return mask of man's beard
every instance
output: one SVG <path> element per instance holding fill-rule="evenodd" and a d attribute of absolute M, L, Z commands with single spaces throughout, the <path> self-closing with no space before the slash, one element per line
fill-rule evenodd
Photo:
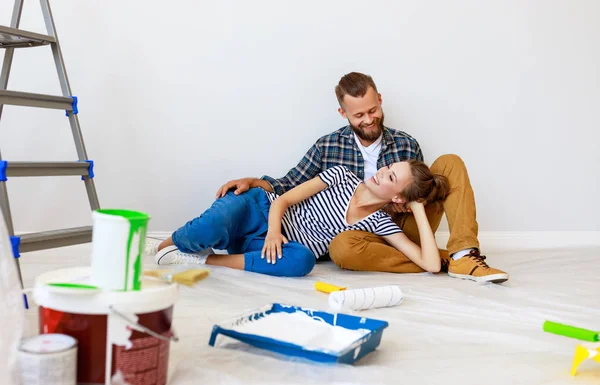
<path fill-rule="evenodd" d="M 361 139 L 367 141 L 375 141 L 382 133 L 384 121 L 384 116 L 383 113 L 381 119 L 377 118 L 374 118 L 374 122 L 376 125 L 377 129 L 369 132 L 367 132 L 363 129 L 368 125 L 364 124 L 359 127 L 354 126 L 349 122 L 350 125 L 355 134 Z"/>

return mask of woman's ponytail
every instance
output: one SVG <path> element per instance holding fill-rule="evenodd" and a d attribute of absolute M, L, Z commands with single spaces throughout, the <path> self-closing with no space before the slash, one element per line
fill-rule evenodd
<path fill-rule="evenodd" d="M 427 204 L 441 202 L 446 199 L 450 192 L 450 188 L 448 180 L 445 176 L 438 174 L 433 174 L 427 165 L 421 161 L 411 160 L 407 162 L 410 164 L 413 181 L 404 190 L 401 194 L 407 202 L 414 201 L 426 201 Z"/>
<path fill-rule="evenodd" d="M 446 199 L 450 191 L 448 179 L 444 176 L 439 174 L 432 174 L 432 187 L 428 197 L 426 198 L 427 203 L 431 203 L 442 202 Z"/>

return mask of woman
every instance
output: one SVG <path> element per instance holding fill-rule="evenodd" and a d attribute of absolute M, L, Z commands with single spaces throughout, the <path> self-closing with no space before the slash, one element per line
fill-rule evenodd
<path fill-rule="evenodd" d="M 222 266 L 271 275 L 300 277 L 310 273 L 315 264 L 315 259 L 326 254 L 331 240 L 342 231 L 353 230 L 369 231 L 381 236 L 389 243 L 426 271 L 436 272 L 440 270 L 440 258 L 436 242 L 425 213 L 424 202 L 432 203 L 445 200 L 449 192 L 448 183 L 445 177 L 432 174 L 424 163 L 417 161 L 404 161 L 379 169 L 373 177 L 364 182 L 343 166 L 335 166 L 280 196 L 255 187 L 240 195 L 230 192 L 218 200 L 200 216 L 190 221 L 174 232 L 172 236 L 150 250 L 157 264 L 204 264 Z M 386 204 L 393 203 L 406 203 L 415 216 L 420 236 L 420 247 L 406 237 L 388 214 L 381 210 Z M 214 254 L 213 249 L 227 249 L 229 255 Z"/>

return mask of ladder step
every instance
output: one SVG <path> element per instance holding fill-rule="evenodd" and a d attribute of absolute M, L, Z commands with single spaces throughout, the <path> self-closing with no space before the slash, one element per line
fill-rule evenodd
<path fill-rule="evenodd" d="M 56 96 L 31 93 L 16 91 L 0 90 L 0 104 L 35 107 L 58 109 L 70 111 L 74 110 L 73 104 L 74 100 L 72 97 Z"/>
<path fill-rule="evenodd" d="M 6 176 L 21 177 L 57 176 L 89 176 L 90 164 L 86 162 L 14 162 L 10 161 L 6 163 Z"/>
<path fill-rule="evenodd" d="M 17 29 L 4 26 L 0 26 L 0 48 L 14 48 L 31 47 L 45 45 L 57 42 L 54 37 L 37 33 Z"/>
<path fill-rule="evenodd" d="M 92 226 L 71 228 L 26 234 L 21 235 L 20 252 L 28 252 L 47 249 L 74 245 L 91 242 L 92 238 Z"/>

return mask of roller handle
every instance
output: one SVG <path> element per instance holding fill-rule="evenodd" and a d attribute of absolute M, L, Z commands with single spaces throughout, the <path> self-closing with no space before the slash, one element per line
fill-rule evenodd
<path fill-rule="evenodd" d="M 549 321 L 545 321 L 543 327 L 543 331 L 563 336 L 585 341 L 596 342 L 600 341 L 599 332 L 562 324 Z"/>

